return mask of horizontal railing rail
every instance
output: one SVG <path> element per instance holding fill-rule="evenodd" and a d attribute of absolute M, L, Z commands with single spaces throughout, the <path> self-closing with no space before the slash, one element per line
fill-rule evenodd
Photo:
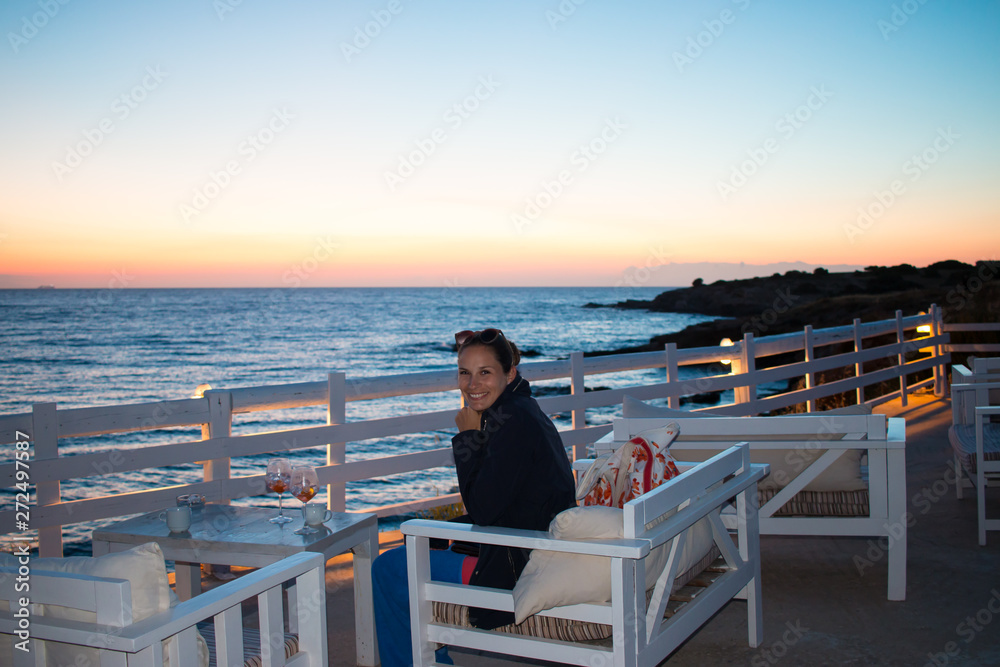
<path fill-rule="evenodd" d="M 346 405 L 350 402 L 457 391 L 454 370 L 364 378 L 348 378 L 342 373 L 331 373 L 326 381 L 212 390 L 197 398 L 88 408 L 58 409 L 55 404 L 36 404 L 31 413 L 0 416 L 0 442 L 28 441 L 34 446 L 29 475 L 37 497 L 31 508 L 31 529 L 38 529 L 42 555 L 61 554 L 62 526 L 124 516 L 169 506 L 180 493 L 201 493 L 211 502 L 225 502 L 266 493 L 263 474 L 231 477 L 230 459 L 282 451 L 326 448 L 326 464 L 316 467 L 333 509 L 346 509 L 346 483 L 453 465 L 450 446 L 349 461 L 347 443 L 454 430 L 454 409 L 347 421 Z M 540 397 L 539 404 L 549 414 L 572 414 L 572 427 L 561 431 L 564 445 L 576 454 L 612 429 L 609 423 L 587 425 L 587 410 L 617 406 L 627 394 L 643 400 L 663 399 L 676 408 L 683 397 L 708 392 L 734 391 L 735 401 L 707 410 L 734 415 L 756 414 L 805 403 L 811 411 L 821 398 L 854 391 L 858 402 L 865 402 L 865 387 L 896 380 L 899 388 L 867 401 L 873 403 L 902 398 L 918 388 L 932 386 L 940 396 L 946 393 L 949 340 L 938 307 L 932 306 L 928 314 L 867 323 L 856 320 L 852 325 L 756 338 L 750 333 L 732 345 L 680 349 L 670 343 L 661 351 L 587 357 L 576 351 L 568 359 L 523 363 L 519 369 L 529 381 L 570 379 L 570 394 Z M 202 481 L 64 501 L 62 483 L 86 484 L 91 478 L 194 464 L 203 464 Z M 201 438 L 72 454 L 60 453 L 60 439 L 176 428 L 200 427 Z M 233 415 L 308 406 L 326 406 L 326 424 L 260 433 L 232 435 Z M 648 369 L 664 369 L 666 381 L 587 391 L 587 377 Z M 461 500 L 451 493 L 374 508 L 382 516 L 414 511 Z M 731 372 L 681 379 L 679 368 L 731 362 Z M 759 397 L 757 386 L 805 378 L 804 388 Z M 13 490 L 22 479 L 16 461 L 0 464 L 0 485 Z M 21 531 L 16 509 L 0 511 L 0 534 Z M 794 354 L 797 359 L 759 369 L 771 356 Z M 841 370 L 845 376 L 819 383 L 822 374 Z M 886 367 L 864 372 L 865 365 L 882 360 Z M 910 383 L 907 376 L 930 371 L 930 376 Z M 854 348 L 847 351 L 826 348 L 834 344 Z"/>
<path fill-rule="evenodd" d="M 1000 332 L 1000 323 L 945 323 L 942 327 L 943 332 L 948 333 L 969 333 L 992 332 Z M 995 353 L 1000 352 L 1000 343 L 949 343 L 946 349 L 949 352 L 974 353 L 978 354 L 983 353 Z"/>

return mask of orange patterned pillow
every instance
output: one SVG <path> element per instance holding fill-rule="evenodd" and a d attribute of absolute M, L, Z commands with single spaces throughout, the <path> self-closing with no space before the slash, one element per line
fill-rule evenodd
<path fill-rule="evenodd" d="M 618 449 L 597 459 L 581 479 L 577 495 L 582 505 L 599 505 L 621 508 L 626 503 L 648 492 L 679 474 L 675 461 L 667 449 L 680 431 L 676 422 L 672 422 L 665 427 L 638 435 Z"/>

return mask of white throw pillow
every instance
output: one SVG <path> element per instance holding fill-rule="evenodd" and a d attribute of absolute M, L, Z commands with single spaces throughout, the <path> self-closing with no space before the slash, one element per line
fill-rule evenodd
<path fill-rule="evenodd" d="M 519 623 L 537 612 L 562 605 L 611 601 L 611 575 L 610 558 L 539 550 L 532 550 L 530 559 L 513 590 L 515 621 Z M 615 539 L 623 537 L 623 509 L 597 506 L 569 508 L 556 516 L 550 525 L 550 536 L 559 539 Z M 710 522 L 705 518 L 691 526 L 681 555 L 676 574 L 681 575 L 708 554 L 714 543 Z M 655 548 L 646 559 L 646 590 L 652 588 L 666 563 L 672 541 Z"/>
<path fill-rule="evenodd" d="M 100 557 L 32 558 L 31 563 L 32 572 L 52 571 L 128 580 L 130 584 L 133 622 L 137 622 L 168 609 L 178 602 L 169 585 L 163 554 L 157 543 L 147 543 L 125 551 L 108 554 Z M 49 642 L 47 646 L 47 665 L 101 664 L 97 650 L 72 645 Z M 45 615 L 55 618 L 96 623 L 96 614 L 58 605 L 45 605 Z M 204 639 L 198 634 L 198 656 L 200 665 L 207 667 L 209 660 L 208 649 Z M 169 665 L 167 654 L 167 644 L 177 639 L 170 639 L 164 646 L 164 665 Z M 17 564 L 0 561 L 0 565 L 11 566 Z"/>

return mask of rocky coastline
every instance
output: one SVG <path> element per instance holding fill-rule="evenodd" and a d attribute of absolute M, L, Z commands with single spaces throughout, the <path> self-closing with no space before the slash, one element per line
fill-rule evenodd
<path fill-rule="evenodd" d="M 809 323 L 816 329 L 850 324 L 856 318 L 866 321 L 892 319 L 898 309 L 906 316 L 919 314 L 935 304 L 943 308 L 945 322 L 1000 322 L 1000 261 L 980 261 L 973 265 L 953 260 L 946 260 L 921 268 L 906 264 L 891 267 L 869 266 L 863 271 L 833 273 L 820 268 L 810 273 L 795 271 L 764 277 L 703 284 L 699 278 L 689 287 L 665 291 L 648 301 L 631 300 L 610 304 L 588 304 L 584 306 L 717 315 L 719 319 L 690 326 L 682 331 L 653 337 L 647 344 L 587 353 L 593 356 L 643 351 L 661 350 L 670 341 L 683 348 L 718 345 L 723 338 L 739 341 L 748 331 L 757 337 L 800 331 Z M 999 336 L 988 334 L 970 334 L 968 342 L 994 342 Z"/>

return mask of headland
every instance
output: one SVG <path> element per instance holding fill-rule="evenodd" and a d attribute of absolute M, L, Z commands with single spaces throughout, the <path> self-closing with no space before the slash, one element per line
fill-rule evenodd
<path fill-rule="evenodd" d="M 752 332 L 755 337 L 801 331 L 809 323 L 816 329 L 849 324 L 856 318 L 866 321 L 892 319 L 898 309 L 905 315 L 915 315 L 935 304 L 943 307 L 945 322 L 1000 322 L 1000 263 L 994 260 L 980 261 L 974 265 L 947 259 L 922 268 L 906 264 L 895 266 L 870 266 L 861 271 L 837 273 L 818 268 L 811 273 L 794 270 L 766 277 L 734 280 L 719 280 L 707 285 L 698 278 L 690 287 L 666 290 L 651 300 L 629 300 L 612 304 L 589 304 L 585 307 L 605 307 L 720 316 L 715 320 L 692 325 L 678 332 L 654 336 L 647 344 L 587 353 L 594 355 L 660 350 L 670 341 L 682 348 L 716 345 L 725 337 L 735 341 Z"/>

